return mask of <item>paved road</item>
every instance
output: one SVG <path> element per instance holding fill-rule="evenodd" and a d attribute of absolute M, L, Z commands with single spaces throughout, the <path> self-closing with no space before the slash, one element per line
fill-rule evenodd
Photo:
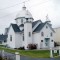
<path fill-rule="evenodd" d="M 24 56 L 26 57 L 22 56 L 21 55 L 21 60 L 60 60 L 60 58 L 31 58 Z"/>

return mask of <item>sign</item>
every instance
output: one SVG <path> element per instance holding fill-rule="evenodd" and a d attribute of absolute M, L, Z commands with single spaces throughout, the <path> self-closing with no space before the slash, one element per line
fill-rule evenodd
<path fill-rule="evenodd" d="M 54 53 L 57 53 L 57 50 L 54 50 Z"/>

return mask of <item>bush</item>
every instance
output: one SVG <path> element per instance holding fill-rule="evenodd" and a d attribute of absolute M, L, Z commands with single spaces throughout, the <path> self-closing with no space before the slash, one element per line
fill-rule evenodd
<path fill-rule="evenodd" d="M 31 50 L 33 49 L 37 49 L 37 44 L 28 44 L 27 48 Z"/>
<path fill-rule="evenodd" d="M 23 47 L 21 47 L 17 49 L 21 50 L 25 50 L 25 48 Z"/>

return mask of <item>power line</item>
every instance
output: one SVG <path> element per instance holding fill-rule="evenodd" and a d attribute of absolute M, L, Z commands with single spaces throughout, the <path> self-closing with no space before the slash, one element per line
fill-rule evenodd
<path fill-rule="evenodd" d="M 39 3 L 30 7 L 30 8 L 41 4 L 48 2 L 49 1 L 46 1 L 42 3 Z M 14 12 L 9 14 L 8 14 L 4 16 L 0 17 L 1 18 L 5 17 L 14 13 L 16 12 Z M 25 2 L 27 2 L 26 0 Z M 22 3 L 24 3 L 23 1 Z M 14 7 L 13 5 L 12 7 Z M 10 7 L 11 9 L 11 6 Z M 8 6 L 8 8 L 9 8 L 9 7 Z M 6 8 L 5 7 L 5 9 L 6 9 Z"/>
<path fill-rule="evenodd" d="M 29 0 L 22 2 L 11 6 L 4 8 L 0 9 L 1 10 L 3 10 L 14 7 L 15 6 L 21 4 L 25 2 L 26 2 L 30 1 Z"/>
<path fill-rule="evenodd" d="M 36 4 L 30 7 L 30 8 L 35 6 L 43 4 L 49 1 L 44 1 L 44 2 Z"/>
<path fill-rule="evenodd" d="M 0 18 L 2 18 L 13 14 L 19 11 L 15 11 L 15 12 L 5 15 L 1 17 Z"/>

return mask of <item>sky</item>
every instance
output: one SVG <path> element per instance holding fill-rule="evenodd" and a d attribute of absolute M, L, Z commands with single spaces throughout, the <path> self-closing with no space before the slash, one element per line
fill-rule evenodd
<path fill-rule="evenodd" d="M 21 9 L 22 11 L 22 8 L 24 4 L 23 2 L 26 1 L 25 4 L 25 6 L 27 7 L 27 11 L 28 9 L 32 15 L 34 19 L 34 21 L 41 19 L 44 23 L 46 21 L 46 17 L 48 13 L 48 16 L 51 22 L 53 28 L 60 27 L 60 14 L 59 16 L 60 12 L 60 0 L 0 0 L 0 34 L 4 33 L 5 29 L 5 28 L 9 27 L 10 23 L 15 23 L 15 20 L 13 19 L 15 19 L 17 14 L 18 14 Z"/>

